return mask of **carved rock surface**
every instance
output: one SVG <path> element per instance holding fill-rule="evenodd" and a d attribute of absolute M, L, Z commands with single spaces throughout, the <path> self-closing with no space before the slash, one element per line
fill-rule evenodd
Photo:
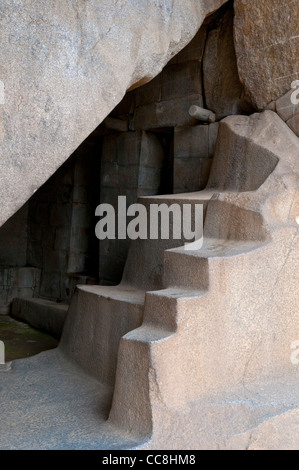
<path fill-rule="evenodd" d="M 195 35 L 206 16 L 224 4 L 226 0 L 129 0 L 70 0 L 49 2 L 41 0 L 21 2 L 17 0 L 2 0 L 0 7 L 0 29 L 1 33 L 0 64 L 0 79 L 4 87 L 4 95 L 0 86 L 0 132 L 1 152 L 0 167 L 1 225 L 41 186 L 103 120 L 120 101 L 129 87 L 145 83 L 158 74 L 169 60 L 187 45 Z"/>

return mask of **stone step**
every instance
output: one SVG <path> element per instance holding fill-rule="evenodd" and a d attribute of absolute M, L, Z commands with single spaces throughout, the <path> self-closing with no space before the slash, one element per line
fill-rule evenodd
<path fill-rule="evenodd" d="M 148 218 L 148 228 L 150 221 L 150 205 L 160 205 L 165 204 L 168 208 L 174 204 L 178 204 L 182 210 L 184 204 L 190 204 L 193 209 L 196 204 L 203 204 L 203 215 L 204 235 L 207 239 L 206 248 L 200 248 L 201 258 L 207 258 L 217 253 L 221 256 L 227 252 L 230 257 L 235 249 L 237 255 L 243 250 L 253 249 L 258 245 L 266 241 L 269 237 L 262 216 L 253 210 L 248 210 L 238 206 L 238 193 L 216 193 L 210 190 L 198 191 L 200 192 L 145 197 L 139 198 L 139 203 L 146 207 Z M 164 288 L 163 277 L 164 252 L 171 249 L 178 249 L 184 245 L 185 241 L 182 233 L 180 239 L 173 239 L 173 230 L 172 217 L 170 217 L 169 232 L 170 236 L 168 240 L 157 240 L 149 239 L 149 227 L 148 231 L 148 239 L 144 240 L 138 239 L 131 243 L 123 277 L 124 282 L 146 291 Z M 197 289 L 206 289 L 206 283 L 198 287 L 196 278 L 193 278 L 190 285 Z M 139 265 L 142 269 L 135 269 Z M 225 243 L 230 240 L 232 244 Z M 253 242 L 250 240 L 259 240 Z"/>
<path fill-rule="evenodd" d="M 157 386 L 154 365 L 154 356 L 157 351 L 167 343 L 167 340 L 173 337 L 174 333 L 170 331 L 148 325 L 143 325 L 139 328 L 129 332 L 121 338 L 118 355 L 116 380 L 113 397 L 112 406 L 109 417 L 109 422 L 118 428 L 128 431 L 137 435 L 141 439 L 147 440 L 151 437 L 153 429 L 153 420 L 152 411 L 151 394 L 155 394 Z"/>
<path fill-rule="evenodd" d="M 213 268 L 225 261 L 225 258 L 229 258 L 248 253 L 261 247 L 263 244 L 257 242 L 245 241 L 227 240 L 209 239 L 205 238 L 201 249 L 197 251 L 187 251 L 181 247 L 166 251 L 164 257 L 164 285 L 167 287 L 176 287 L 188 289 L 203 290 L 208 290 L 210 286 L 210 279 L 213 272 Z"/>
<path fill-rule="evenodd" d="M 0 315 L 6 315 L 10 313 L 11 305 L 14 298 L 19 297 L 30 299 L 31 298 L 38 295 L 39 291 L 41 271 L 37 268 L 28 266 L 24 267 L 9 266 L 0 266 Z"/>
<path fill-rule="evenodd" d="M 207 291 L 194 290 L 174 288 L 169 288 L 161 290 L 146 293 L 146 297 L 144 317 L 144 325 L 149 326 L 153 326 L 162 330 L 170 331 L 174 332 L 178 330 L 178 325 L 182 323 L 188 312 L 196 306 L 202 297 L 206 295 Z"/>
<path fill-rule="evenodd" d="M 206 188 L 210 190 L 233 192 L 253 192 L 259 189 L 265 182 L 275 169 L 279 161 L 277 156 L 278 144 L 273 138 L 270 145 L 270 132 L 266 139 L 264 130 L 266 121 L 269 127 L 273 128 L 280 125 L 279 118 L 271 112 L 267 112 L 263 115 L 263 119 L 256 119 L 256 114 L 250 117 L 244 116 L 239 116 L 236 120 L 234 116 L 230 116 L 224 119 L 219 127 L 217 144 L 209 179 Z M 250 135 L 244 135 L 244 128 L 250 129 Z M 279 145 L 283 147 L 280 141 Z M 271 145 L 273 145 L 273 153 Z"/>
<path fill-rule="evenodd" d="M 89 373 L 102 382 L 110 386 L 114 384 L 119 341 L 125 334 L 141 325 L 143 320 L 145 292 L 127 285 L 122 284 L 118 286 L 78 286 L 72 300 L 66 322 L 60 345 L 63 351 Z"/>
<path fill-rule="evenodd" d="M 148 291 L 161 289 L 163 286 L 163 262 L 165 250 L 181 246 L 184 243 L 183 236 L 179 239 L 173 239 L 173 225 L 170 217 L 169 232 L 170 236 L 168 240 L 155 239 L 149 239 L 149 227 L 150 221 L 149 217 L 151 204 L 159 205 L 164 204 L 169 207 L 173 204 L 178 204 L 182 210 L 183 204 L 189 204 L 193 207 L 197 204 L 202 204 L 204 215 L 208 204 L 214 193 L 203 191 L 204 192 L 187 193 L 183 194 L 143 197 L 140 198 L 138 202 L 147 208 L 148 222 L 148 239 L 144 240 L 138 239 L 131 243 L 127 260 L 123 276 L 123 281 L 128 284 L 133 285 L 140 289 Z"/>

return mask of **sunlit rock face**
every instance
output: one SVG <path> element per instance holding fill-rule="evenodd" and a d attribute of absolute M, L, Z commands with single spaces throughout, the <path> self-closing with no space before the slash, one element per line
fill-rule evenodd
<path fill-rule="evenodd" d="M 1 225 L 41 186 L 120 101 L 129 87 L 144 83 L 159 73 L 170 58 L 179 52 L 195 35 L 206 16 L 224 4 L 226 0 L 120 0 L 89 0 L 72 0 L 47 2 L 43 0 L 20 2 L 16 0 L 2 0 L 0 7 L 0 29 L 1 33 L 0 66 L 1 93 L 0 118 L 1 154 L 0 167 Z"/>

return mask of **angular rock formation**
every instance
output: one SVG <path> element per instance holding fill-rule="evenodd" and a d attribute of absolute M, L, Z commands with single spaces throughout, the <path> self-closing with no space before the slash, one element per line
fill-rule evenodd
<path fill-rule="evenodd" d="M 282 449 L 287 441 L 287 425 L 291 426 L 294 435 L 296 427 L 291 413 L 284 415 L 289 409 L 296 410 L 299 398 L 297 385 L 298 371 L 290 361 L 290 345 L 299 332 L 296 306 L 299 301 L 297 288 L 298 276 L 294 270 L 298 262 L 298 230 L 296 219 L 298 204 L 299 168 L 297 159 L 299 148 L 298 140 L 277 115 L 268 111 L 261 115 L 228 117 L 221 125 L 210 181 L 205 191 L 192 194 L 169 196 L 168 204 L 189 199 L 207 204 L 204 247 L 197 252 L 187 252 L 180 248 L 166 251 L 164 257 L 164 290 L 146 293 L 143 325 L 122 338 L 120 342 L 114 397 L 110 420 L 124 429 L 139 430 L 140 434 L 150 439 L 147 444 L 150 448 L 229 448 L 247 448 L 251 430 L 263 423 L 271 429 L 271 418 L 281 415 L 284 422 L 281 431 L 285 439 L 277 440 L 278 433 L 262 435 L 265 448 L 272 448 L 277 442 Z M 225 157 L 228 168 L 238 165 L 235 175 L 223 171 L 222 162 Z M 260 164 L 260 155 L 274 163 L 268 167 Z M 298 436 L 292 443 L 298 445 Z M 137 400 L 131 400 L 133 393 Z M 242 433 L 248 432 L 246 439 Z"/>
<path fill-rule="evenodd" d="M 241 83 L 239 78 L 233 38 L 233 11 L 228 11 L 223 18 L 217 28 L 210 31 L 208 35 L 205 51 L 203 66 L 204 89 L 207 108 L 215 112 L 217 119 L 222 119 L 228 115 L 248 113 L 254 110 L 248 99 L 245 98 L 244 88 Z"/>
<path fill-rule="evenodd" d="M 169 212 L 201 205 L 204 229 L 201 248 L 186 250 L 184 236 L 142 237 L 131 242 L 120 285 L 79 285 L 69 307 L 58 349 L 0 368 L 1 449 L 278 449 L 298 447 L 299 366 L 298 284 L 299 280 L 299 141 L 295 134 L 298 124 L 298 104 L 291 104 L 290 84 L 277 85 L 276 78 L 280 76 L 279 54 L 285 51 L 284 33 L 278 26 L 276 44 L 271 29 L 278 21 L 269 4 L 236 0 L 236 41 L 241 78 L 258 108 L 272 100 L 267 111 L 258 114 L 228 116 L 219 123 L 199 125 L 188 117 L 189 103 L 202 107 L 205 101 L 200 72 L 206 34 L 210 29 L 205 61 L 218 90 L 206 89 L 218 116 L 241 109 L 237 91 L 240 85 L 232 59 L 231 14 L 227 14 L 217 30 L 210 31 L 214 17 L 189 46 L 186 62 L 181 54 L 146 88 L 130 94 L 97 132 L 101 135 L 103 202 L 115 202 L 122 191 L 134 201 L 137 196 L 147 217 L 140 225 L 155 228 L 159 223 L 149 218 L 152 208 L 162 204 L 161 224 L 177 234 L 182 221 Z M 21 180 L 38 186 L 121 97 L 126 89 L 148 80 L 193 34 L 207 12 L 225 2 L 164 0 L 146 2 L 129 0 L 110 2 L 78 1 L 73 11 L 68 1 L 47 15 L 49 7 L 40 0 L 33 15 L 28 5 L 20 25 L 8 37 L 13 49 L 29 42 L 32 47 L 18 65 L 6 62 L 7 71 L 20 67 L 19 88 L 13 82 L 2 135 L 4 152 L 2 177 L 3 191 L 11 190 L 4 200 L 3 220 L 28 194 L 28 189 L 15 201 Z M 64 197 L 57 201 L 58 178 L 55 184 L 45 185 L 42 197 L 54 196 L 50 215 L 34 200 L 30 217 L 30 241 L 22 237 L 22 251 L 38 242 L 29 259 L 43 253 L 41 295 L 56 266 L 60 265 L 57 278 L 60 295 L 70 296 L 65 275 L 71 273 L 71 280 L 88 276 L 83 271 L 87 254 L 96 254 L 88 249 L 89 210 L 93 203 L 86 194 L 93 193 L 92 174 L 80 170 L 91 168 L 83 152 L 78 173 L 73 165 L 73 178 Z M 66 307 L 36 299 L 14 300 L 15 315 L 60 335 Z M 115 277 L 107 269 L 110 260 L 122 251 L 117 239 L 113 245 L 106 241 L 99 249 L 111 284 Z M 155 195 L 165 167 L 174 175 L 174 194 Z M 27 266 L 15 276 L 15 287 L 32 288 L 35 270 Z M 36 75 L 27 95 L 15 94 L 31 76 L 33 63 Z M 233 86 L 229 93 L 218 87 L 215 71 L 218 59 L 225 87 Z M 50 30 L 54 46 L 34 39 Z M 285 25 L 292 5 L 288 0 L 280 21 Z M 2 275 L 4 292 L 12 272 L 4 268 Z M 13 2 L 10 21 L 17 20 L 17 2 Z M 42 167 L 36 153 L 46 144 Z M 292 75 L 285 53 L 281 60 Z M 105 23 L 105 31 L 100 37 L 98 26 Z M 50 285 L 48 294 L 54 295 L 57 287 Z M 48 318 L 49 308 L 55 310 L 51 322 Z M 242 21 L 244 39 L 238 36 Z M 283 9 L 277 0 L 270 4 Z M 222 52 L 211 57 L 216 47 Z M 13 114 L 17 105 L 21 116 Z M 252 41 L 260 39 L 260 48 Z M 261 82 L 255 76 L 261 70 Z M 44 233 L 51 226 L 50 236 Z"/>
<path fill-rule="evenodd" d="M 0 27 L 1 35 L 0 64 L 1 95 L 0 116 L 1 156 L 0 169 L 1 225 L 41 186 L 120 101 L 129 87 L 147 82 L 161 71 L 164 65 L 193 38 L 206 16 L 224 4 L 226 0 L 149 1 L 145 0 L 134 1 L 130 0 L 112 2 L 108 0 L 70 1 L 49 3 L 43 0 L 36 2 L 21 2 L 4 0 L 1 5 Z"/>
<path fill-rule="evenodd" d="M 147 208 L 151 203 L 204 204 L 206 212 L 202 250 L 188 252 L 181 246 L 182 240 L 137 240 L 132 242 L 122 283 L 115 287 L 79 286 L 71 304 L 59 349 L 12 365 L 12 370 L 2 377 L 0 448 L 107 449 L 121 448 L 172 449 L 211 449 L 282 448 L 287 447 L 291 429 L 291 447 L 298 447 L 298 369 L 291 362 L 291 344 L 299 337 L 298 320 L 298 203 L 299 169 L 298 164 L 299 140 L 275 113 L 268 111 L 252 116 L 230 116 L 220 124 L 218 141 L 210 178 L 206 190 L 196 193 L 140 198 Z M 63 419 L 63 434 L 52 432 Z"/>
<path fill-rule="evenodd" d="M 239 74 L 241 80 L 250 96 L 253 103 L 260 109 L 264 109 L 267 104 L 278 98 L 289 90 L 293 81 L 299 78 L 299 41 L 298 30 L 299 14 L 297 1 L 291 0 L 271 0 L 235 0 L 234 4 L 235 14 L 235 42 Z"/>

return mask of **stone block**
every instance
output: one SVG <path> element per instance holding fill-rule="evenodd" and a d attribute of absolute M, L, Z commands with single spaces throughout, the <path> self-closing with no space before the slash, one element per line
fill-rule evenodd
<path fill-rule="evenodd" d="M 117 151 L 113 162 L 111 156 L 105 155 L 101 173 L 101 182 L 102 188 L 117 188 L 117 195 L 126 194 L 128 190 L 139 187 L 145 184 L 146 174 L 145 166 L 157 170 L 155 169 L 163 167 L 164 153 L 163 148 L 158 138 L 152 134 L 144 132 L 129 132 L 116 137 L 117 143 L 116 148 L 111 145 L 106 146 L 106 151 Z M 146 183 L 159 188 L 160 181 L 156 182 L 156 175 L 153 183 Z M 148 179 L 152 178 L 153 171 L 148 171 Z M 142 171 L 139 166 L 143 167 Z M 113 198 L 116 200 L 115 195 Z"/>
<path fill-rule="evenodd" d="M 10 303 L 16 297 L 24 297 L 30 298 L 38 294 L 40 281 L 40 270 L 35 268 L 29 267 L 12 267 L 1 270 L 1 277 L 3 282 L 7 284 L 0 287 L 0 298 L 1 302 Z"/>
<path fill-rule="evenodd" d="M 35 241 L 40 241 L 41 243 L 42 237 L 42 229 L 41 225 L 33 223 L 30 223 L 29 228 L 28 226 L 29 232 L 29 236 L 30 240 Z"/>
<path fill-rule="evenodd" d="M 11 236 L 10 237 L 8 233 L 6 234 L 0 234 L 0 241 L 2 249 L 0 255 L 0 265 L 5 266 L 5 265 L 14 266 L 23 265 L 23 266 L 27 264 L 27 247 L 26 249 L 27 241 L 27 237 L 18 236 L 18 232 Z"/>
<path fill-rule="evenodd" d="M 56 301 L 56 300 L 61 298 L 61 284 L 60 280 L 61 272 L 57 270 L 50 271 L 46 271 L 45 268 L 42 273 L 41 280 L 40 292 L 40 296 L 45 298 L 48 299 L 52 299 Z"/>
<path fill-rule="evenodd" d="M 139 163 L 140 147 L 142 136 L 142 132 L 128 132 L 126 133 L 121 133 L 117 138 L 117 163 L 122 166 L 129 165 L 135 165 Z"/>
<path fill-rule="evenodd" d="M 113 163 L 117 161 L 117 139 L 114 133 L 111 135 L 105 136 L 103 139 L 102 148 L 102 152 L 101 159 L 103 165 L 103 162 L 108 162 Z"/>
<path fill-rule="evenodd" d="M 30 287 L 24 288 L 18 288 L 12 287 L 8 292 L 8 298 L 10 302 L 12 302 L 14 298 L 20 297 L 21 298 L 32 298 L 34 295 L 34 288 Z"/>
<path fill-rule="evenodd" d="M 52 271 L 65 271 L 67 267 L 67 251 L 50 249 L 51 248 L 45 248 L 43 251 L 43 272 Z"/>
<path fill-rule="evenodd" d="M 71 230 L 70 250 L 73 251 L 77 252 L 81 252 L 83 253 L 88 251 L 89 240 L 90 234 L 90 228 L 86 228 L 73 226 Z"/>
<path fill-rule="evenodd" d="M 42 299 L 33 299 L 15 298 L 12 304 L 12 316 L 31 325 L 33 327 L 50 334 L 59 339 L 61 335 L 62 331 L 68 308 L 68 305 L 60 304 Z"/>
<path fill-rule="evenodd" d="M 0 287 L 4 287 L 8 285 L 8 275 L 9 271 L 8 268 L 6 268 L 2 267 L 1 269 L 0 267 Z"/>
<path fill-rule="evenodd" d="M 72 251 L 69 253 L 68 268 L 68 273 L 77 273 L 84 272 L 86 269 L 86 253 L 77 251 Z"/>
<path fill-rule="evenodd" d="M 137 163 L 136 165 L 122 166 L 119 167 L 119 183 L 118 187 L 121 188 L 127 189 L 132 188 L 137 188 L 138 182 L 139 166 Z"/>
<path fill-rule="evenodd" d="M 161 181 L 161 168 L 150 168 L 141 166 L 139 170 L 138 184 L 138 188 L 156 189 L 158 191 Z"/>
<path fill-rule="evenodd" d="M 5 303 L 9 303 L 8 300 L 8 296 L 9 288 L 6 286 L 0 286 L 0 301 L 2 304 Z"/>
<path fill-rule="evenodd" d="M 159 139 L 152 133 L 142 132 L 140 155 L 139 163 L 143 166 L 153 168 L 161 168 L 163 164 L 164 156 L 164 151 L 161 143 Z"/>
<path fill-rule="evenodd" d="M 209 125 L 199 125 L 187 128 L 176 128 L 174 135 L 174 159 L 183 158 L 209 158 Z"/>
<path fill-rule="evenodd" d="M 220 123 L 218 139 L 213 166 L 208 186 L 210 190 L 241 192 L 257 191 L 264 182 L 265 182 L 275 169 L 278 163 L 277 152 L 285 154 L 286 159 L 290 158 L 292 154 L 289 148 L 296 148 L 297 138 L 288 128 L 285 123 L 281 120 L 277 114 L 271 111 L 266 111 L 260 114 L 254 114 L 251 116 L 229 116 Z"/>
<path fill-rule="evenodd" d="M 27 261 L 29 265 L 41 268 L 43 264 L 42 260 L 43 256 L 42 247 L 40 241 L 30 240 L 29 241 L 27 255 Z"/>
<path fill-rule="evenodd" d="M 3 315 L 10 315 L 11 307 L 11 303 L 3 302 L 2 303 L 1 294 L 0 292 L 0 301 L 1 299 L 0 306 L 0 316 Z M 2 365 L 1 363 L 0 367 L 3 368 L 9 364 Z M 0 373 L 2 371 L 4 371 L 0 369 Z"/>
<path fill-rule="evenodd" d="M 16 268 L 9 271 L 14 271 L 16 275 L 17 285 L 20 288 L 34 288 L 39 285 L 40 277 L 40 270 L 32 267 L 23 267 L 21 268 Z"/>

